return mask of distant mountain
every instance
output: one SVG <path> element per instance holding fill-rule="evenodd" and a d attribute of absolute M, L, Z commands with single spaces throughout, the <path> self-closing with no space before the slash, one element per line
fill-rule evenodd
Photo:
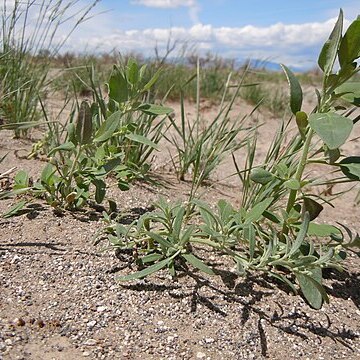
<path fill-rule="evenodd" d="M 263 69 L 269 71 L 282 71 L 282 69 L 279 63 L 274 62 L 265 60 L 251 59 L 253 60 L 240 60 L 236 61 L 236 65 L 239 66 L 244 65 L 244 64 L 249 62 L 250 61 L 251 68 L 259 69 Z M 297 72 L 303 72 L 307 70 L 309 69 L 307 69 L 299 67 L 292 66 L 288 66 L 292 71 Z"/>
<path fill-rule="evenodd" d="M 256 69 L 262 69 L 268 71 L 272 71 L 276 72 L 278 71 L 282 71 L 280 64 L 272 61 L 255 59 L 248 60 L 244 59 L 236 59 L 234 62 L 235 67 L 237 68 L 241 67 L 250 62 L 251 68 Z M 167 59 L 167 62 L 175 64 L 189 65 L 189 59 L 186 57 L 171 57 Z M 286 65 L 294 72 L 304 72 L 310 69 L 303 67 L 290 66 Z M 154 58 L 148 58 L 149 62 L 154 61 Z M 205 64 L 205 67 L 210 65 L 212 62 Z"/>

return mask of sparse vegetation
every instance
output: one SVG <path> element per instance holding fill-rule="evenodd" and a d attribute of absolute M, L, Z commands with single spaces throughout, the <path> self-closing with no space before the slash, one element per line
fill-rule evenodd
<path fill-rule="evenodd" d="M 284 75 L 262 72 L 255 74 L 247 68 L 235 69 L 233 64 L 222 63 L 217 57 L 202 64 L 199 58 L 189 64 L 150 63 L 143 64 L 131 57 L 116 64 L 110 73 L 95 61 L 77 69 L 67 68 L 65 76 L 50 84 L 47 74 L 62 44 L 51 45 L 60 22 L 68 8 L 55 7 L 52 1 L 44 2 L 40 10 L 40 26 L 49 29 L 41 37 L 36 31 L 27 41 L 24 34 L 18 40 L 18 27 L 26 29 L 26 18 L 32 3 L 24 7 L 17 0 L 13 9 L 4 8 L 0 63 L 2 129 L 15 130 L 15 136 L 27 136 L 27 129 L 41 123 L 48 125 L 46 136 L 33 151 L 34 157 L 40 149 L 46 154 L 46 163 L 37 181 L 33 181 L 26 171 L 20 170 L 13 180 L 12 191 L 6 190 L 0 198 L 22 197 L 3 217 L 18 215 L 36 197 L 41 197 L 58 211 L 83 209 L 95 203 L 102 204 L 113 180 L 122 191 L 128 189 L 132 180 L 148 181 L 154 154 L 159 150 L 161 141 L 167 140 L 171 147 L 169 160 L 180 181 L 192 179 L 192 186 L 187 201 L 181 203 L 159 200 L 156 212 L 147 212 L 128 226 L 120 223 L 118 210 L 114 200 L 109 198 L 109 209 L 103 214 L 107 225 L 102 233 L 117 250 L 136 252 L 136 261 L 139 271 L 118 277 L 120 281 L 138 279 L 167 267 L 174 278 L 180 271 L 188 272 L 190 266 L 213 276 L 221 270 L 209 265 L 205 253 L 226 254 L 233 264 L 232 273 L 241 276 L 258 271 L 286 284 L 295 294 L 300 290 L 312 308 L 319 309 L 328 296 L 322 281 L 323 268 L 340 269 L 348 249 L 359 247 L 360 237 L 342 224 L 319 224 L 314 221 L 329 202 L 313 190 L 318 186 L 328 187 L 340 183 L 354 183 L 360 180 L 360 159 L 356 154 L 342 155 L 341 148 L 346 143 L 357 120 L 353 118 L 352 106 L 358 106 L 359 83 L 352 81 L 360 69 L 356 61 L 360 55 L 360 20 L 355 20 L 343 35 L 343 16 L 341 11 L 334 29 L 319 55 L 319 66 L 322 72 L 322 88 L 316 91 L 316 107 L 309 113 L 302 108 L 303 92 L 298 77 L 283 64 Z M 199 198 L 198 191 L 225 157 L 233 155 L 234 170 L 241 182 L 241 206 L 237 207 L 221 199 L 214 209 Z M 255 112 L 262 105 L 278 117 L 291 120 L 282 122 L 264 158 L 257 158 L 257 124 L 248 123 L 248 118 L 231 115 L 234 103 L 241 100 L 253 103 Z M 74 99 L 74 106 L 64 126 L 59 119 L 49 119 L 44 101 L 49 86 L 59 87 L 59 83 L 67 84 Z M 213 119 L 203 119 L 200 108 L 201 96 L 220 105 Z M 331 169 L 327 178 L 312 177 L 307 170 L 312 164 Z M 165 105 L 169 99 L 180 101 L 180 119 L 172 116 L 173 109 Z M 186 116 L 185 99 L 191 99 L 196 109 L 195 119 Z M 290 101 L 278 85 L 286 80 L 290 85 Z M 246 161 L 243 168 L 234 153 L 244 148 Z M 77 27 L 97 1 L 83 9 L 83 15 L 75 22 Z M 275 90 L 265 76 L 277 81 Z M 88 100 L 82 100 L 85 88 Z M 297 132 L 291 133 L 296 122 Z"/>

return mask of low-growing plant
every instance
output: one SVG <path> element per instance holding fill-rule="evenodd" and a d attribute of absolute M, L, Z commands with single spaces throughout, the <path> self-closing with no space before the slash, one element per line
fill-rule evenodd
<path fill-rule="evenodd" d="M 158 150 L 158 144 L 162 138 L 168 126 L 166 125 L 167 117 L 166 115 L 173 111 L 171 108 L 165 107 L 160 104 L 150 104 L 151 94 L 150 90 L 157 82 L 162 69 L 160 69 L 149 78 L 147 72 L 147 65 L 145 64 L 140 67 L 135 59 L 129 58 L 127 63 L 120 62 L 114 68 L 107 85 L 108 89 L 108 103 L 105 104 L 102 96 L 101 89 L 96 87 L 94 81 L 91 80 L 92 88 L 94 96 L 94 101 L 98 107 L 98 117 L 99 131 L 104 133 L 101 139 L 111 137 L 111 148 L 122 154 L 124 163 L 132 174 L 133 178 L 144 178 L 150 169 L 154 151 Z M 107 119 L 120 111 L 122 114 L 115 123 Z M 128 130 L 125 132 L 117 131 L 113 137 L 111 132 L 116 123 L 119 128 Z M 107 122 L 111 124 L 110 132 L 106 126 Z"/>
<path fill-rule="evenodd" d="M 286 284 L 295 292 L 300 289 L 308 303 L 317 310 L 323 302 L 329 300 L 322 282 L 322 273 L 325 268 L 342 269 L 341 264 L 350 248 L 360 246 L 360 236 L 342 225 L 319 224 L 315 222 L 328 200 L 312 191 L 315 186 L 360 181 L 360 158 L 356 156 L 342 156 L 340 148 L 347 140 L 357 119 L 351 119 L 352 110 L 344 109 L 344 104 L 359 106 L 358 96 L 360 83 L 349 81 L 360 69 L 356 61 L 360 56 L 360 18 L 356 19 L 343 35 L 343 14 L 341 10 L 336 25 L 321 51 L 318 62 L 323 74 L 323 85 L 320 91 L 316 90 L 317 104 L 314 110 L 308 114 L 302 111 L 302 88 L 295 75 L 283 64 L 283 69 L 290 86 L 290 107 L 294 117 L 290 120 L 297 125 L 296 133 L 288 142 L 285 132 L 291 123 L 283 125 L 275 136 L 262 166 L 256 165 L 256 138 L 249 145 L 246 169 L 237 169 L 243 185 L 242 207 L 235 209 L 225 201 L 219 201 L 216 212 L 206 204 L 194 199 L 182 205 L 160 202 L 158 206 L 158 212 L 143 215 L 138 221 L 126 227 L 116 222 L 104 229 L 111 243 L 117 247 L 135 249 L 140 271 L 118 278 L 123 281 L 140 278 L 167 267 L 173 276 L 177 268 L 187 269 L 187 263 L 208 274 L 217 273 L 217 268 L 210 268 L 207 262 L 194 254 L 196 244 L 228 255 L 236 267 L 232 271 L 242 276 L 252 271 L 260 271 Z M 312 165 L 329 167 L 336 172 L 331 179 L 312 178 L 307 171 Z M 335 66 L 336 58 L 339 66 L 337 70 Z"/>
<path fill-rule="evenodd" d="M 107 102 L 103 97 L 99 88 L 94 94 L 94 102 L 82 101 L 77 112 L 77 117 L 73 111 L 63 141 L 48 152 L 49 162 L 42 172 L 40 179 L 30 187 L 28 175 L 20 175 L 23 192 L 30 192 L 34 195 L 45 197 L 48 203 L 57 208 L 64 209 L 78 209 L 84 207 L 91 200 L 100 203 L 105 199 L 107 185 L 105 181 L 111 172 L 116 179 L 118 187 L 122 190 L 128 190 L 129 182 L 134 175 L 135 165 L 139 169 L 146 164 L 147 159 L 156 148 L 161 135 L 161 130 L 167 115 L 172 109 L 159 105 L 150 104 L 146 102 L 146 94 L 157 79 L 157 74 L 148 82 L 142 85 L 142 78 L 145 67 L 139 68 L 136 62 L 130 59 L 128 63 L 121 69 L 115 67 L 109 82 L 109 92 Z M 159 115 L 165 116 L 158 124 L 152 124 Z"/>

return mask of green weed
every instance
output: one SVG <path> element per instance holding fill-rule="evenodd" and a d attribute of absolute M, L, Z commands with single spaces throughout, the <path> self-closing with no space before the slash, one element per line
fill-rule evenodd
<path fill-rule="evenodd" d="M 231 75 L 229 75 L 225 84 L 223 96 L 216 116 L 210 120 L 202 118 L 199 107 L 200 99 L 200 91 L 201 85 L 200 68 L 198 68 L 197 85 L 197 112 L 195 120 L 190 121 L 186 117 L 186 113 L 184 99 L 184 94 L 181 95 L 181 117 L 179 125 L 174 119 L 170 118 L 176 134 L 171 137 L 167 136 L 168 141 L 176 148 L 176 155 L 172 158 L 179 180 L 185 180 L 186 175 L 191 175 L 195 188 L 201 185 L 205 180 L 209 179 L 210 175 L 226 155 L 239 149 L 245 145 L 245 139 L 250 136 L 249 129 L 244 125 L 247 117 L 231 119 L 229 115 L 242 85 L 241 79 L 236 89 L 231 95 L 231 99 L 228 103 L 225 100 L 229 94 Z M 239 137 L 242 132 L 243 136 Z"/>

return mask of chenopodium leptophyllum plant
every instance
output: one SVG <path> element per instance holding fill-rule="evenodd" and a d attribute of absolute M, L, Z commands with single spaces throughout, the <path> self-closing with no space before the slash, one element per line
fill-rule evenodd
<path fill-rule="evenodd" d="M 347 250 L 360 246 L 360 237 L 344 226 L 314 223 L 329 200 L 312 191 L 318 185 L 332 186 L 338 183 L 360 181 L 360 156 L 343 156 L 340 148 L 347 141 L 357 120 L 350 117 L 353 111 L 349 106 L 359 106 L 360 82 L 349 82 L 360 69 L 356 61 L 360 56 L 360 19 L 356 19 L 343 35 L 343 14 L 340 10 L 340 15 L 332 32 L 322 49 L 318 61 L 323 74 L 322 90 L 316 90 L 317 104 L 314 110 L 309 114 L 302 111 L 303 92 L 300 83 L 289 68 L 282 66 L 290 86 L 290 106 L 293 116 L 288 124 L 282 124 L 267 152 L 263 166 L 255 166 L 256 150 L 256 139 L 248 147 L 247 163 L 244 170 L 237 168 L 242 184 L 242 205 L 240 209 L 236 209 L 224 200 L 220 201 L 215 210 L 202 201 L 193 199 L 186 204 L 171 204 L 162 200 L 157 205 L 158 211 L 144 215 L 135 223 L 127 227 L 118 223 L 110 224 L 105 230 L 112 245 L 121 249 L 136 248 L 136 260 L 141 270 L 118 278 L 122 281 L 141 278 L 167 267 L 173 276 L 178 269 L 189 270 L 188 265 L 209 274 L 216 274 L 216 269 L 209 267 L 205 259 L 193 253 L 198 245 L 226 254 L 233 260 L 235 267 L 231 270 L 242 276 L 256 270 L 287 284 L 296 294 L 300 289 L 307 302 L 314 308 L 319 309 L 325 301 L 329 301 L 323 282 L 323 268 L 342 269 L 341 262 L 346 256 Z M 328 180 L 320 180 L 309 175 L 308 170 L 314 164 L 329 167 L 334 175 Z M 288 141 L 286 134 L 287 127 L 296 122 L 297 127 L 296 134 Z"/>

